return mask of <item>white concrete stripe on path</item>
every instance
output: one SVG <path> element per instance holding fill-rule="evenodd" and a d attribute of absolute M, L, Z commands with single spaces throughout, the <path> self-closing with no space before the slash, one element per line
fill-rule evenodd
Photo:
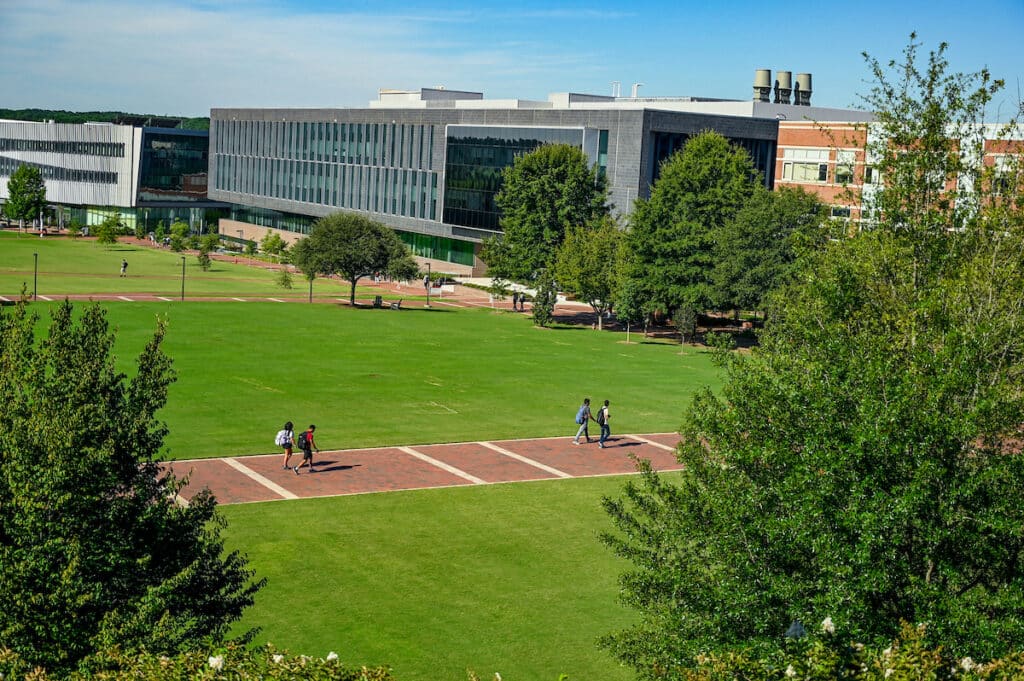
<path fill-rule="evenodd" d="M 570 478 L 574 476 L 524 456 L 515 453 L 489 442 L 479 441 L 477 444 L 532 466 L 550 473 L 558 477 L 565 478 Z"/>
<path fill-rule="evenodd" d="M 625 437 L 665 450 L 674 452 L 676 448 L 666 445 L 665 445 L 637 435 L 625 435 Z"/>
<path fill-rule="evenodd" d="M 42 295 L 38 295 L 38 298 L 44 301 L 48 302 L 52 302 L 52 298 Z"/>
<path fill-rule="evenodd" d="M 11 302 L 10 299 L 6 298 L 7 297 L 0 296 L 0 302 L 6 302 L 4 303 Z"/>
<path fill-rule="evenodd" d="M 457 476 L 476 484 L 487 484 L 486 481 L 479 478 L 457 468 L 419 452 L 412 447 L 398 447 L 399 450 Z"/>
<path fill-rule="evenodd" d="M 298 499 L 298 496 L 244 465 L 235 459 L 229 458 L 222 458 L 220 460 L 255 481 L 286 499 Z"/>
<path fill-rule="evenodd" d="M 437 304 L 441 305 L 445 305 L 460 308 L 464 306 L 461 304 L 445 301 L 432 301 L 432 306 Z"/>
<path fill-rule="evenodd" d="M 125 301 L 130 302 L 134 302 L 132 298 L 124 296 L 118 296 L 119 299 Z"/>
<path fill-rule="evenodd" d="M 161 296 L 157 296 L 158 298 L 159 299 L 166 302 L 172 302 L 172 299 L 170 298 L 165 297 Z"/>
<path fill-rule="evenodd" d="M 274 302 L 283 303 L 286 301 L 280 299 L 274 298 L 269 298 L 267 299 Z"/>
<path fill-rule="evenodd" d="M 242 298 L 235 297 L 231 299 L 240 302 L 247 302 L 246 300 Z"/>

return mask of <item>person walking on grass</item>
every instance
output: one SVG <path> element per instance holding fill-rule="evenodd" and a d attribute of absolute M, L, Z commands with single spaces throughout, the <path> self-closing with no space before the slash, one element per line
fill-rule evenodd
<path fill-rule="evenodd" d="M 301 463 L 293 468 L 294 474 L 299 475 L 299 467 L 308 466 L 310 474 L 316 472 L 313 466 L 313 451 L 315 448 L 318 454 L 319 450 L 316 446 L 314 439 L 314 433 L 316 426 L 311 424 L 307 430 L 300 434 L 298 441 L 299 448 L 303 451 L 303 459 Z"/>
<path fill-rule="evenodd" d="M 284 452 L 283 469 L 288 469 L 290 458 L 293 452 L 293 446 L 295 437 L 293 429 L 293 423 L 289 421 L 284 424 L 283 430 L 278 431 L 275 440 L 275 444 L 283 448 Z"/>
<path fill-rule="evenodd" d="M 126 259 L 122 259 L 119 276 L 122 277 L 126 277 L 126 273 L 128 265 Z"/>
<path fill-rule="evenodd" d="M 599 448 L 605 448 L 605 442 L 610 438 L 610 428 L 609 421 L 610 417 L 609 408 L 609 400 L 605 400 L 603 405 L 597 415 L 597 421 L 600 426 Z"/>
<path fill-rule="evenodd" d="M 579 426 L 578 430 L 573 440 L 573 445 L 579 445 L 580 434 L 585 435 L 587 444 L 591 442 L 588 429 L 589 421 L 593 418 L 590 407 L 590 398 L 585 398 L 577 413 L 575 421 Z"/>

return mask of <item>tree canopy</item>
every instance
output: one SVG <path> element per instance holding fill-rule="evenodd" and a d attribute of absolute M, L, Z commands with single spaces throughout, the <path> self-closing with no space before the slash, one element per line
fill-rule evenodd
<path fill-rule="evenodd" d="M 564 242 L 557 250 L 555 273 L 559 286 L 591 305 L 596 315 L 598 328 L 602 328 L 602 316 L 611 307 L 616 285 L 616 259 L 619 252 L 622 233 L 614 221 L 609 216 L 595 226 L 578 226 L 568 228 Z"/>
<path fill-rule="evenodd" d="M 986 659 L 1018 648 L 1024 634 L 1024 569 L 1024 459 L 1014 447 L 1024 422 L 1024 223 L 1020 199 L 984 193 L 983 183 L 956 184 L 961 161 L 923 166 L 946 153 L 973 154 L 957 123 L 981 124 L 993 87 L 986 74 L 947 74 L 943 46 L 920 68 L 912 41 L 903 63 L 873 70 L 877 82 L 868 99 L 880 110 L 878 132 L 890 148 L 880 204 L 870 228 L 799 255 L 794 274 L 769 301 L 770 320 L 754 353 L 730 358 L 722 392 L 699 394 L 685 416 L 678 455 L 686 470 L 671 478 L 646 471 L 639 482 L 628 484 L 623 498 L 604 501 L 616 528 L 604 541 L 633 564 L 622 580 L 624 601 L 640 612 L 638 625 L 607 637 L 604 644 L 645 678 L 679 678 L 703 651 L 777 646 L 792 623 L 829 621 L 859 641 L 883 640 L 898 633 L 901 621 L 928 624 L 927 639 L 957 655 Z M 929 131 L 925 138 L 901 136 L 903 130 Z M 959 196 L 977 198 L 967 211 Z"/>
<path fill-rule="evenodd" d="M 339 275 L 350 281 L 350 304 L 355 305 L 355 293 L 358 280 L 380 271 L 398 279 L 414 278 L 418 269 L 408 248 L 389 227 L 360 215 L 344 212 L 338 212 L 318 220 L 313 226 L 310 235 L 294 244 L 292 258 L 297 267 L 308 275 Z"/>
<path fill-rule="evenodd" d="M 23 226 L 26 219 L 30 221 L 39 217 L 46 204 L 46 189 L 40 170 L 34 167 L 26 165 L 20 165 L 11 176 L 8 181 L 8 197 L 4 205 L 4 211 L 8 217 L 19 221 L 19 226 Z"/>
<path fill-rule="evenodd" d="M 731 220 L 723 224 L 717 231 L 713 248 L 714 264 L 712 272 L 712 302 L 717 309 L 763 310 L 766 296 L 779 285 L 789 273 L 800 249 L 821 247 L 828 232 L 822 228 L 822 209 L 818 197 L 799 188 L 781 186 L 773 192 L 759 186 Z"/>
<path fill-rule="evenodd" d="M 172 654 L 222 641 L 260 587 L 242 555 L 223 553 L 222 521 L 208 492 L 199 493 L 185 506 L 173 501 L 181 482 L 162 471 L 157 459 L 167 429 L 155 414 L 164 405 L 173 375 L 170 360 L 161 350 L 165 329 L 163 322 L 138 358 L 132 379 L 117 371 L 112 353 L 114 339 L 101 308 L 91 304 L 77 320 L 69 302 L 54 307 L 47 337 L 36 339 L 36 317 L 28 313 L 24 303 L 0 313 L 0 489 L 0 640 L 28 663 L 56 672 L 71 670 L 91 655 L 116 647 L 125 652 L 145 650 L 154 654 Z"/>
<path fill-rule="evenodd" d="M 631 276 L 640 280 L 658 308 L 669 314 L 682 305 L 703 310 L 712 303 L 712 272 L 715 266 L 714 245 L 717 231 L 737 213 L 758 186 L 752 161 L 746 151 L 733 145 L 719 133 L 706 131 L 688 140 L 682 149 L 662 163 L 659 178 L 652 189 L 650 199 L 637 201 L 629 223 L 629 242 L 634 270 Z"/>
<path fill-rule="evenodd" d="M 579 148 L 563 143 L 542 146 L 527 154 L 516 158 L 513 165 L 504 170 L 502 188 L 494 199 L 500 210 L 503 235 L 486 244 L 482 256 L 491 275 L 510 280 L 531 282 L 542 270 L 552 265 L 557 248 L 562 243 L 569 228 L 590 224 L 596 219 L 608 214 L 606 181 Z"/>

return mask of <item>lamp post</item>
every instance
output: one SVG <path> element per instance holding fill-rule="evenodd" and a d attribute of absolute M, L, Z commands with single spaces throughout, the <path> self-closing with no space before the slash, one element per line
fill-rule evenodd
<path fill-rule="evenodd" d="M 180 256 L 181 260 L 182 267 L 181 284 L 181 301 L 184 301 L 185 289 L 185 274 L 186 260 L 185 256 Z"/>
<path fill-rule="evenodd" d="M 33 300 L 37 300 L 37 284 L 38 262 L 38 254 L 37 252 L 33 254 L 34 256 L 34 272 L 33 295 Z"/>
<path fill-rule="evenodd" d="M 426 284 L 426 307 L 430 309 L 430 302 L 431 278 L 431 264 L 432 263 L 428 262 L 428 272 Z"/>

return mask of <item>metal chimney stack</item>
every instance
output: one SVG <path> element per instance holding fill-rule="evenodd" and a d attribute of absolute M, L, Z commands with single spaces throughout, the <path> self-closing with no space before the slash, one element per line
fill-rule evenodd
<path fill-rule="evenodd" d="M 753 101 L 769 103 L 772 85 L 770 69 L 756 69 L 753 87 Z"/>
<path fill-rule="evenodd" d="M 811 106 L 812 82 L 812 74 L 808 73 L 797 74 L 796 83 L 796 88 L 794 94 L 794 104 L 801 106 Z"/>
<path fill-rule="evenodd" d="M 792 92 L 792 75 L 790 71 L 778 71 L 775 83 L 774 98 L 774 103 L 779 104 L 790 104 L 790 100 Z"/>

